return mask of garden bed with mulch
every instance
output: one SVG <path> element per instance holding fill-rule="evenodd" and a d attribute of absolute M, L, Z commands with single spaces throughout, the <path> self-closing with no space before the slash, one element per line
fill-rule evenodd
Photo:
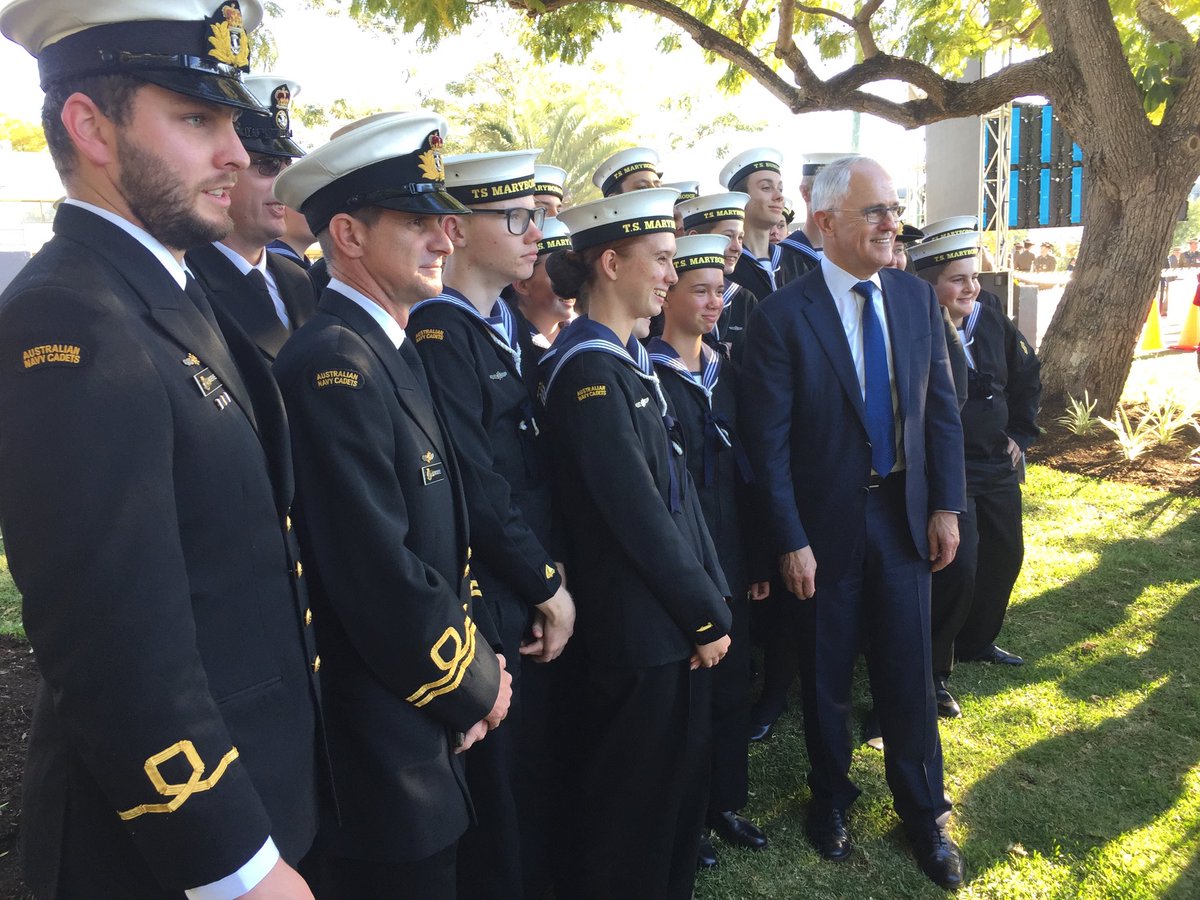
<path fill-rule="evenodd" d="M 1058 424 L 1052 424 L 1027 453 L 1028 461 L 1045 465 L 1064 471 L 1110 480 L 1134 484 L 1187 496 L 1200 496 L 1200 466 L 1189 458 L 1200 437 L 1190 429 L 1185 430 L 1180 437 L 1168 444 L 1154 447 L 1131 461 L 1125 459 L 1111 433 L 1099 426 L 1089 435 L 1074 435 Z"/>

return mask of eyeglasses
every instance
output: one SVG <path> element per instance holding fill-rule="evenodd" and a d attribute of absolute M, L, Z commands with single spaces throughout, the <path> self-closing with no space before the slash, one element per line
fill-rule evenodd
<path fill-rule="evenodd" d="M 531 223 L 540 230 L 543 226 L 546 214 L 545 207 L 499 209 L 480 209 L 474 208 L 470 211 L 472 215 L 485 214 L 502 215 L 506 217 L 507 230 L 514 236 L 525 235 Z"/>
<path fill-rule="evenodd" d="M 284 169 L 291 165 L 292 159 L 285 157 L 278 157 L 268 156 L 257 159 L 251 162 L 251 166 L 264 178 L 271 178 L 275 177 Z"/>
<path fill-rule="evenodd" d="M 903 205 L 879 205 L 860 209 L 835 208 L 828 211 L 841 211 L 857 213 L 869 224 L 880 224 L 888 216 L 898 222 L 906 209 Z"/>

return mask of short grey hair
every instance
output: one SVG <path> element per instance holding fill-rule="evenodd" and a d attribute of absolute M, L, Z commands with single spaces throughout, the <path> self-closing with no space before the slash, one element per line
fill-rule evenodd
<path fill-rule="evenodd" d="M 823 168 L 815 177 L 811 192 L 811 210 L 816 211 L 829 211 L 841 206 L 849 192 L 852 171 L 856 165 L 876 162 L 868 157 L 858 156 L 846 156 L 833 161 Z"/>

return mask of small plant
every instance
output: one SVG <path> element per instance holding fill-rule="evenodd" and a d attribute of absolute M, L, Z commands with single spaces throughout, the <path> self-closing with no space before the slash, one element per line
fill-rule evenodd
<path fill-rule="evenodd" d="M 1072 395 L 1068 394 L 1069 403 L 1064 414 L 1055 421 L 1074 435 L 1083 436 L 1090 434 L 1094 430 L 1097 420 L 1094 411 L 1097 404 L 1097 400 L 1090 400 L 1086 389 L 1082 401 L 1075 399 Z"/>
<path fill-rule="evenodd" d="M 1169 388 L 1157 398 L 1151 398 L 1148 392 L 1145 397 L 1146 413 L 1143 421 L 1147 422 L 1157 445 L 1164 446 L 1173 441 L 1181 431 L 1190 425 L 1194 424 L 1197 407 L 1195 403 L 1182 400 L 1174 388 Z"/>
<path fill-rule="evenodd" d="M 1123 457 L 1128 461 L 1132 462 L 1152 447 L 1155 442 L 1155 436 L 1152 431 L 1149 414 L 1143 416 L 1133 425 L 1124 407 L 1118 407 L 1112 420 L 1099 417 L 1099 421 L 1113 433 Z"/>

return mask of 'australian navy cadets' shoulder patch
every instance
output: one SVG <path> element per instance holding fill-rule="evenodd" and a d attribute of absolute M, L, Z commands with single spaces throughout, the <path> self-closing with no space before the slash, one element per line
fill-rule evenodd
<path fill-rule="evenodd" d="M 602 384 L 597 384 L 584 387 L 577 390 L 576 395 L 577 403 L 587 399 L 607 396 L 608 390 L 606 385 Z"/>
<path fill-rule="evenodd" d="M 49 367 L 77 367 L 87 362 L 87 348 L 71 343 L 49 343 L 26 348 L 21 355 L 21 370 L 26 371 Z"/>
<path fill-rule="evenodd" d="M 413 340 L 418 343 L 428 340 L 444 341 L 445 333 L 443 329 L 429 328 L 419 330 L 413 337 Z"/>
<path fill-rule="evenodd" d="M 330 369 L 315 373 L 313 384 L 314 388 L 321 389 L 332 387 L 341 387 L 353 389 L 361 389 L 363 380 L 360 373 L 352 370 L 340 369 Z"/>

